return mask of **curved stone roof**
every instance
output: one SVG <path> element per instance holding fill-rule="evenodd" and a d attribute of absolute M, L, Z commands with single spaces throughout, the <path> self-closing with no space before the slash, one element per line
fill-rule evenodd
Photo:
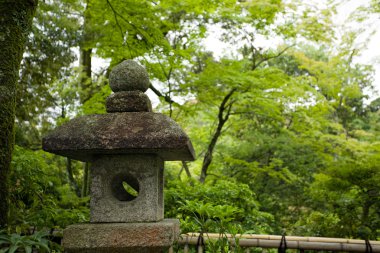
<path fill-rule="evenodd" d="M 157 154 L 165 160 L 195 160 L 194 150 L 188 137 L 176 122 L 164 115 L 150 112 L 124 112 L 99 115 L 91 115 L 79 117 L 72 120 L 59 127 L 43 138 L 43 149 L 46 151 L 78 160 L 85 161 L 93 161 L 99 154 L 139 154 L 143 153 L 148 154 Z"/>

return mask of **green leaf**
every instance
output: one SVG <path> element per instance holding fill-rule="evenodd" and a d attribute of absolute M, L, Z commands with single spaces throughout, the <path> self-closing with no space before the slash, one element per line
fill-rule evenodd
<path fill-rule="evenodd" d="M 17 252 L 16 251 L 19 247 L 19 245 L 11 245 L 8 252 L 11 253 Z"/>
<path fill-rule="evenodd" d="M 9 248 L 10 247 L 5 247 L 7 248 L 0 249 L 0 253 L 7 253 Z"/>
<path fill-rule="evenodd" d="M 32 253 L 32 247 L 30 246 L 25 246 L 24 249 L 25 249 L 25 253 Z"/>

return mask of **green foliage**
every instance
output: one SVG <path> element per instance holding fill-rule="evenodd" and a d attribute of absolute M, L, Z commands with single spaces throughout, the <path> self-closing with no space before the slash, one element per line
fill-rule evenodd
<path fill-rule="evenodd" d="M 110 1 L 88 1 L 86 13 L 88 22 L 86 34 L 86 47 L 90 48 L 97 47 L 97 54 L 105 58 L 112 58 L 116 63 L 125 58 L 134 58 L 142 55 L 148 50 L 157 45 L 159 46 L 167 44 L 166 43 L 159 28 L 161 22 L 158 15 L 156 15 L 155 5 L 149 2 L 130 0 L 121 2 L 108 0 Z"/>
<path fill-rule="evenodd" d="M 239 212 L 237 208 L 229 205 L 213 205 L 210 203 L 204 203 L 197 200 L 193 201 L 185 200 L 186 201 L 180 206 L 179 211 L 182 215 L 189 215 L 183 219 L 188 223 L 192 222 L 195 224 L 189 224 L 194 230 L 194 225 L 199 228 L 194 231 L 209 231 L 218 230 L 217 232 L 221 233 L 225 233 L 228 227 L 234 219 L 233 217 Z M 187 230 L 186 224 L 183 229 Z"/>
<path fill-rule="evenodd" d="M 16 119 L 16 127 L 17 132 L 16 139 L 16 144 L 26 147 L 35 148 L 40 148 L 41 134 L 46 130 L 51 114 L 50 108 L 56 105 L 61 107 L 60 98 L 54 97 L 51 93 L 51 88 L 56 88 L 55 85 L 64 77 L 71 72 L 70 64 L 75 60 L 75 56 L 71 48 L 76 45 L 78 34 L 78 29 L 80 25 L 75 14 L 71 15 L 66 15 L 63 13 L 69 13 L 73 11 L 74 6 L 69 1 L 40 1 L 38 5 L 36 16 L 33 23 L 32 31 L 26 44 L 25 53 L 21 63 L 20 76 L 17 89 L 16 104 L 17 102 Z"/>
<path fill-rule="evenodd" d="M 328 170 L 315 175 L 315 180 L 310 187 L 310 194 L 312 198 L 314 208 L 330 215 L 335 216 L 337 220 L 335 229 L 330 229 L 335 226 L 330 226 L 328 222 L 319 223 L 332 231 L 328 233 L 333 235 L 342 234 L 346 234 L 353 237 L 375 239 L 379 237 L 378 230 L 380 219 L 376 213 L 378 209 L 380 182 L 380 171 L 378 167 L 379 161 L 379 156 L 375 153 L 371 153 L 375 150 L 370 146 L 364 146 L 362 151 L 359 147 L 354 147 L 355 150 L 350 150 L 350 157 L 339 157 Z"/>
<path fill-rule="evenodd" d="M 3 231 L 0 231 L 0 253 L 9 253 L 20 252 L 31 253 L 35 251 L 42 252 L 51 252 L 50 248 L 51 242 L 46 238 L 48 234 L 44 232 L 39 232 L 29 236 L 22 236 L 18 234 L 7 234 Z M 57 252 L 56 250 L 52 252 Z"/>
<path fill-rule="evenodd" d="M 10 193 L 10 222 L 9 226 L 10 230 L 20 233 L 29 233 L 29 229 L 33 227 L 39 229 L 46 228 L 63 228 L 70 224 L 74 223 L 87 221 L 89 213 L 87 204 L 88 198 L 79 198 L 69 189 L 65 180 L 65 173 L 59 169 L 53 155 L 40 151 L 30 151 L 20 147 L 16 146 L 12 163 L 12 169 L 10 177 L 11 184 Z"/>
<path fill-rule="evenodd" d="M 194 181 L 192 186 L 187 182 L 183 182 L 176 180 L 168 182 L 165 193 L 165 217 L 176 217 L 180 219 L 182 232 L 195 232 L 193 231 L 226 233 L 228 231 L 235 229 L 242 231 L 250 229 L 261 233 L 270 231 L 269 224 L 273 218 L 270 214 L 259 211 L 259 204 L 255 199 L 255 195 L 245 184 L 224 180 L 218 180 L 213 184 L 201 184 Z"/>
<path fill-rule="evenodd" d="M 106 98 L 111 94 L 111 90 L 109 86 L 107 85 L 108 86 L 103 86 L 99 92 L 98 92 L 87 101 L 84 103 L 81 109 L 82 113 L 86 115 L 91 114 L 102 114 L 106 113 L 105 102 L 106 102 Z"/>

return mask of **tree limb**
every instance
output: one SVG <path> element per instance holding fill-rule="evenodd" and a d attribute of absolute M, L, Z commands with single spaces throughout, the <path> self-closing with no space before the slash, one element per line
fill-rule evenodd
<path fill-rule="evenodd" d="M 192 178 L 189 168 L 186 162 L 187 161 L 182 161 L 182 164 L 185 170 L 188 177 L 191 178 Z"/>
<path fill-rule="evenodd" d="M 288 49 L 296 45 L 294 44 L 292 45 L 291 45 L 287 47 L 281 51 L 277 54 L 273 56 L 264 57 L 264 58 L 260 60 L 256 65 L 255 63 L 252 67 L 252 70 L 254 70 L 258 67 L 263 63 L 271 59 L 277 58 L 278 57 L 285 53 Z"/>
<path fill-rule="evenodd" d="M 81 197 L 81 192 L 77 183 L 74 178 L 72 168 L 72 160 L 69 158 L 67 158 L 66 163 L 66 170 L 69 182 L 74 191 L 78 197 Z"/>
<path fill-rule="evenodd" d="M 203 184 L 207 175 L 207 171 L 212 161 L 213 157 L 213 152 L 216 144 L 218 140 L 222 133 L 223 128 L 225 124 L 228 120 L 231 113 L 231 108 L 232 110 L 233 103 L 229 103 L 229 101 L 232 96 L 236 90 L 236 88 L 232 88 L 227 94 L 224 98 L 222 102 L 219 107 L 218 118 L 218 124 L 216 129 L 206 151 L 202 165 L 201 174 L 199 181 Z"/>
<path fill-rule="evenodd" d="M 172 104 L 175 103 L 173 104 L 178 104 L 175 101 L 170 98 L 171 97 L 163 94 L 150 83 L 150 84 L 149 88 L 159 97 L 164 98 L 165 101 Z"/>

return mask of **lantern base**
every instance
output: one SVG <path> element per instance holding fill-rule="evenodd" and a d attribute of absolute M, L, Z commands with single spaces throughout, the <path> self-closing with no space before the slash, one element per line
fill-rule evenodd
<path fill-rule="evenodd" d="M 179 220 L 175 219 L 166 219 L 160 222 L 144 223 L 93 223 L 72 225 L 65 229 L 63 235 L 63 246 L 66 253 L 104 253 L 108 252 L 117 253 L 158 253 L 163 252 L 171 246 L 179 237 Z"/>

